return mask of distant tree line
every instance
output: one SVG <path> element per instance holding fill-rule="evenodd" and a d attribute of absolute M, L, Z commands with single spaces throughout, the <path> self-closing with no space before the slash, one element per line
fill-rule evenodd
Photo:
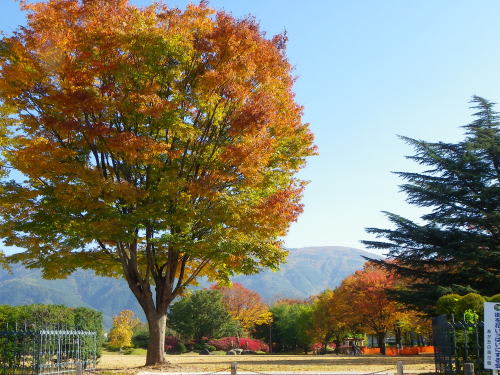
<path fill-rule="evenodd" d="M 388 289 L 400 287 L 403 282 L 379 267 L 367 263 L 363 269 L 345 279 L 341 285 L 333 290 L 329 290 L 305 300 L 282 299 L 267 307 L 257 293 L 249 290 L 238 284 L 228 287 L 215 286 L 209 289 L 194 291 L 173 303 L 168 315 L 166 349 L 172 353 L 192 350 L 225 351 L 234 348 L 249 349 L 254 348 L 253 352 L 320 352 L 332 351 L 340 353 L 350 349 L 346 347 L 346 338 L 356 339 L 360 343 L 367 344 L 366 335 L 371 334 L 377 336 L 381 352 L 385 354 L 385 343 L 387 335 L 395 335 L 398 346 L 404 343 L 404 337 L 411 332 L 418 336 L 429 336 L 430 322 L 426 316 L 389 299 Z M 143 325 L 140 330 L 130 324 L 127 344 L 145 348 L 147 344 L 147 329 Z M 112 333 L 120 330 L 118 322 L 125 320 L 116 318 Z M 252 298 L 243 303 L 250 294 Z M 110 334 L 111 343 L 114 334 Z"/>

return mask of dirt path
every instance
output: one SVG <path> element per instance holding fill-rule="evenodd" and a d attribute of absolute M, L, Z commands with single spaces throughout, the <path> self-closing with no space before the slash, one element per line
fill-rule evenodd
<path fill-rule="evenodd" d="M 414 356 L 388 357 L 379 355 L 367 356 L 347 356 L 323 355 L 319 356 L 287 355 L 236 356 L 215 355 L 211 356 L 191 355 L 172 355 L 167 357 L 172 365 L 161 369 L 173 372 L 188 371 L 211 372 L 230 368 L 230 363 L 234 361 L 238 362 L 238 369 L 242 371 L 332 371 L 358 372 L 394 371 L 398 360 L 404 361 L 405 373 L 420 372 L 434 372 L 433 356 L 426 355 Z M 141 368 L 145 362 L 145 356 L 121 355 L 104 355 L 99 362 L 98 368 L 104 370 L 130 369 L 134 373 L 145 369 Z"/>

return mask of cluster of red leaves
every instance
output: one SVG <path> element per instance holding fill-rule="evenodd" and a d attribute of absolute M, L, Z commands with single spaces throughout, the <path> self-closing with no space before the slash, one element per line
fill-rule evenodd
<path fill-rule="evenodd" d="M 172 335 L 169 335 L 165 337 L 165 351 L 168 352 L 172 352 L 176 350 L 178 346 L 179 340 L 178 338 Z"/>
<path fill-rule="evenodd" d="M 234 348 L 239 348 L 247 350 L 256 351 L 260 351 L 269 352 L 269 346 L 265 343 L 259 340 L 255 339 L 248 338 L 228 337 L 223 338 L 209 341 L 208 344 L 215 346 L 218 350 L 222 350 L 226 351 L 230 350 Z"/>

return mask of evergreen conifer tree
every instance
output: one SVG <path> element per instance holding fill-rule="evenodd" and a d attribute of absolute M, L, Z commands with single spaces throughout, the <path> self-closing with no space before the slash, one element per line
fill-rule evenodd
<path fill-rule="evenodd" d="M 393 225 L 393 229 L 367 228 L 367 232 L 375 235 L 379 240 L 362 242 L 370 248 L 387 250 L 388 259 L 372 261 L 410 280 L 406 288 L 395 292 L 395 297 L 399 300 L 430 312 L 439 296 L 454 292 L 461 294 L 475 291 L 483 295 L 492 295 L 500 291 L 500 138 L 499 129 L 500 117 L 494 110 L 494 103 L 475 96 L 472 100 L 477 111 L 474 115 L 475 120 L 466 126 L 466 138 L 458 143 L 434 143 L 402 137 L 404 141 L 414 147 L 416 154 L 408 157 L 428 169 L 420 173 L 396 172 L 406 182 L 399 187 L 408 195 L 407 200 L 410 204 L 429 208 L 430 212 L 422 216 L 423 225 L 390 212 L 384 212 Z"/>

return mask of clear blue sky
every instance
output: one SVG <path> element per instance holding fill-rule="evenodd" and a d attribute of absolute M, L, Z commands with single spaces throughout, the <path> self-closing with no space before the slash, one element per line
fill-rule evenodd
<path fill-rule="evenodd" d="M 316 0 L 307 2 L 294 0 L 211 0 L 210 5 L 217 9 L 224 9 L 239 17 L 253 13 L 269 36 L 287 29 L 289 38 L 288 55 L 299 78 L 295 87 L 297 99 L 305 108 L 305 121 L 310 122 L 321 154 L 311 159 L 301 175 L 310 182 L 304 197 L 305 210 L 286 238 L 286 246 L 293 247 L 328 245 L 341 245 L 362 248 L 358 240 L 371 238 L 363 231 L 368 226 L 386 227 L 388 223 L 380 211 L 387 210 L 412 218 L 418 218 L 420 211 L 407 205 L 397 186 L 401 181 L 390 171 L 415 169 L 414 165 L 403 157 L 413 151 L 397 138 L 397 134 L 429 140 L 457 141 L 463 136 L 461 126 L 470 121 L 469 101 L 472 95 L 479 95 L 500 102 L 500 0 L 428 0 L 424 1 L 406 0 Z M 0 0 L 0 30 L 9 33 L 25 21 L 14 0 Z M 166 1 L 169 5 L 183 8 L 188 0 Z M 148 5 L 150 0 L 130 0 L 137 5 Z"/>

